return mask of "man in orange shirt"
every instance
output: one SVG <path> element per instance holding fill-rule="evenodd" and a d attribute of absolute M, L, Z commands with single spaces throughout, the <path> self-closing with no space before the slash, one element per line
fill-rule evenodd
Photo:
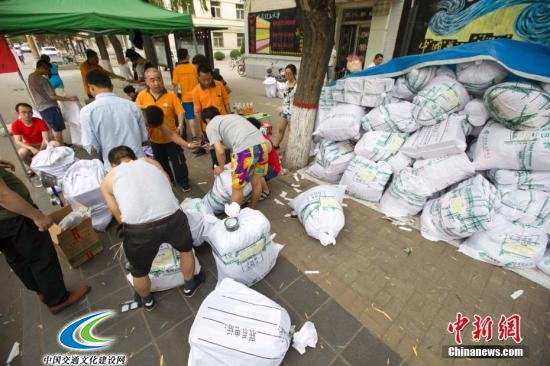
<path fill-rule="evenodd" d="M 174 92 L 166 90 L 160 71 L 154 68 L 150 68 L 145 71 L 145 81 L 147 88 L 139 93 L 135 101 L 138 107 L 143 109 L 151 105 L 155 105 L 161 108 L 164 114 L 164 125 L 170 130 L 175 132 L 177 131 L 180 136 L 184 125 L 184 111 L 182 107 L 181 102 Z M 166 135 L 160 128 L 147 128 L 155 160 L 158 161 L 169 176 L 171 181 L 174 181 L 174 176 L 177 184 L 184 192 L 188 192 L 190 189 L 188 177 L 188 170 L 184 153 L 181 147 L 172 141 L 171 137 Z M 192 148 L 196 147 L 188 143 L 187 147 Z M 171 163 L 174 170 L 173 174 L 169 163 Z M 176 125 L 176 117 L 177 116 L 178 124 Z"/>
<path fill-rule="evenodd" d="M 198 76 L 199 84 L 195 86 L 192 92 L 194 110 L 196 121 L 193 132 L 195 136 L 203 137 L 206 127 L 206 123 L 201 120 L 201 111 L 208 107 L 216 107 L 222 116 L 223 115 L 231 113 L 229 104 L 230 102 L 228 94 L 226 89 L 222 83 L 213 79 L 213 69 L 208 65 L 203 64 L 198 66 Z"/>
<path fill-rule="evenodd" d="M 90 93 L 88 84 L 86 78 L 87 73 L 92 70 L 101 70 L 112 78 L 118 78 L 116 79 L 127 80 L 123 77 L 115 74 L 106 70 L 101 66 L 99 64 L 99 58 L 97 53 L 91 49 L 87 49 L 86 54 L 87 60 L 80 64 L 80 71 L 83 83 L 85 93 L 91 100 L 93 97 Z"/>

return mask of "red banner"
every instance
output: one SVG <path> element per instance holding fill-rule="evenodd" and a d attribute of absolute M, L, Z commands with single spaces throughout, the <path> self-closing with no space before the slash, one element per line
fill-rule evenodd
<path fill-rule="evenodd" d="M 18 66 L 15 58 L 7 42 L 4 37 L 0 36 L 0 73 L 10 73 L 18 71 Z"/>

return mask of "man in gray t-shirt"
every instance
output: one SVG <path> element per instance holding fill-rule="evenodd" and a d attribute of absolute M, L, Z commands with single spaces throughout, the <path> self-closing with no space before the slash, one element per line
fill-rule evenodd
<path fill-rule="evenodd" d="M 63 139 L 62 132 L 65 128 L 65 124 L 58 105 L 56 101 L 78 101 L 78 97 L 74 96 L 66 97 L 56 95 L 47 78 L 51 66 L 50 63 L 44 60 L 38 60 L 35 71 L 29 75 L 28 80 L 29 88 L 36 105 L 36 109 L 40 112 L 41 116 L 53 132 L 54 139 L 61 145 L 63 145 Z"/>
<path fill-rule="evenodd" d="M 201 113 L 202 120 L 207 122 L 206 133 L 210 143 L 214 147 L 218 163 L 214 170 L 214 175 L 219 175 L 224 171 L 225 155 L 225 147 L 232 149 L 231 163 L 232 189 L 231 202 L 243 203 L 243 188 L 249 181 L 252 186 L 251 208 L 255 207 L 260 197 L 261 191 L 261 178 L 266 175 L 268 164 L 268 154 L 271 149 L 271 145 L 263 136 L 260 131 L 243 117 L 235 114 L 221 115 L 216 107 L 207 107 Z"/>

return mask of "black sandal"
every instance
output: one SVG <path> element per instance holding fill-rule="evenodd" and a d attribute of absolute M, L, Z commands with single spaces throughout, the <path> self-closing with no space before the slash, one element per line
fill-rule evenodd
<path fill-rule="evenodd" d="M 270 191 L 266 192 L 262 191 L 260 197 L 260 199 L 258 200 L 262 201 L 268 198 L 270 194 Z"/>

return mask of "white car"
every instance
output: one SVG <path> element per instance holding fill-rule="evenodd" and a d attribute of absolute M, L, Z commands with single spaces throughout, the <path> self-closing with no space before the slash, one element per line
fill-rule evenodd
<path fill-rule="evenodd" d="M 41 55 L 44 54 L 49 56 L 51 62 L 61 63 L 63 62 L 63 58 L 60 51 L 55 47 L 53 46 L 45 46 L 41 48 L 40 53 Z"/>

